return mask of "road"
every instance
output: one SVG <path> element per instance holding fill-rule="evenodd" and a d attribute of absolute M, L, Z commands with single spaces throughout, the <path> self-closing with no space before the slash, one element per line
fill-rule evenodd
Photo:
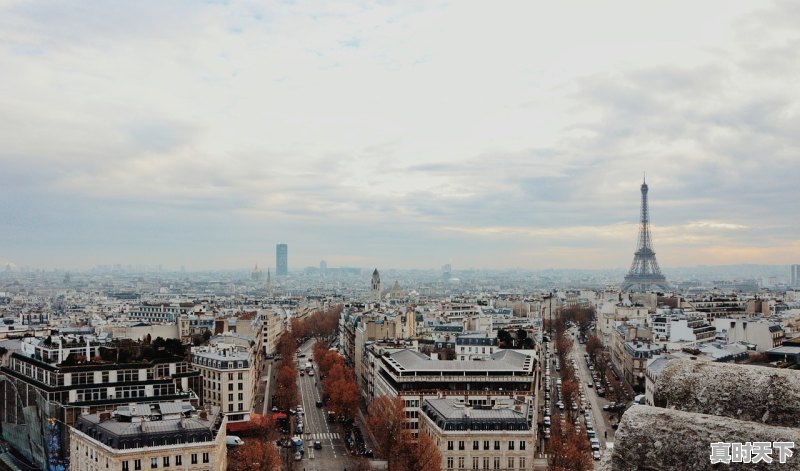
<path fill-rule="evenodd" d="M 298 387 L 302 401 L 302 405 L 305 412 L 303 438 L 306 452 L 303 460 L 295 463 L 295 469 L 309 471 L 355 469 L 355 464 L 351 459 L 345 447 L 342 432 L 337 424 L 329 424 L 325 417 L 325 409 L 316 407 L 316 402 L 321 399 L 321 385 L 317 375 L 315 362 L 315 376 L 306 375 L 298 376 Z M 302 345 L 298 354 L 297 365 L 299 370 L 311 356 L 315 340 L 311 339 Z M 313 446 L 315 441 L 320 441 L 321 449 L 315 450 Z"/>
<path fill-rule="evenodd" d="M 604 453 L 606 448 L 606 442 L 613 442 L 615 430 L 612 428 L 608 418 L 608 414 L 603 411 L 603 406 L 609 404 L 607 400 L 598 396 L 594 388 L 588 388 L 588 383 L 593 381 L 584 356 L 586 352 L 585 345 L 574 341 L 571 355 L 576 361 L 577 368 L 576 373 L 580 382 L 583 391 L 586 395 L 591 407 L 594 429 L 601 444 L 601 453 Z"/>

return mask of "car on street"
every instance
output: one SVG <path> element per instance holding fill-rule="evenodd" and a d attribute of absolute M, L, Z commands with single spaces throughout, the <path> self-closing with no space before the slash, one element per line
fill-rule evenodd
<path fill-rule="evenodd" d="M 598 439 L 597 438 L 593 438 L 591 439 L 590 440 L 591 448 L 594 450 L 599 450 L 600 448 L 600 443 Z"/>
<path fill-rule="evenodd" d="M 600 451 L 598 450 L 593 450 L 592 455 L 593 459 L 596 460 L 600 460 L 601 458 Z"/>
<path fill-rule="evenodd" d="M 318 441 L 314 441 L 314 448 L 315 450 L 319 450 L 323 448 L 322 447 L 321 442 L 317 440 Z"/>

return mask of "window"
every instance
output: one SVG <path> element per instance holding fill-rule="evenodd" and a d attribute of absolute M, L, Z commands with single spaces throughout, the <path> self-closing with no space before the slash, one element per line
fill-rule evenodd
<path fill-rule="evenodd" d="M 228 380 L 231 381 L 234 379 L 233 374 L 234 373 L 229 373 L 228 376 Z"/>
<path fill-rule="evenodd" d="M 244 373 L 240 372 L 238 374 L 238 380 L 243 380 L 243 374 Z"/>
<path fill-rule="evenodd" d="M 463 457 L 459 457 L 458 460 L 458 466 L 461 470 L 462 469 L 465 467 L 465 458 Z"/>
<path fill-rule="evenodd" d="M 514 464 L 515 460 L 513 457 L 509 457 L 508 460 L 508 469 L 512 469 L 514 468 Z"/>
<path fill-rule="evenodd" d="M 512 440 L 511 439 L 508 443 L 508 449 L 513 451 L 515 447 L 514 446 L 515 442 Z"/>
<path fill-rule="evenodd" d="M 522 450 L 526 450 L 526 441 L 522 440 L 524 441 L 520 441 L 519 445 L 519 449 Z"/>
<path fill-rule="evenodd" d="M 176 466 L 181 466 L 182 464 L 182 455 L 176 455 L 175 458 L 175 462 Z"/>
<path fill-rule="evenodd" d="M 519 467 L 524 470 L 526 466 L 526 458 L 524 457 L 520 457 L 519 460 Z"/>
<path fill-rule="evenodd" d="M 479 458 L 477 457 L 473 457 L 472 460 L 473 464 L 472 468 L 474 469 L 478 469 L 479 467 Z"/>
<path fill-rule="evenodd" d="M 169 467 L 170 465 L 170 457 L 168 456 L 164 456 L 163 459 L 163 466 L 165 467 Z"/>
<path fill-rule="evenodd" d="M 197 455 L 198 454 L 194 453 L 192 454 L 191 455 L 191 464 L 197 464 L 198 462 Z"/>
<path fill-rule="evenodd" d="M 128 461 L 123 461 L 122 464 L 122 471 L 129 471 L 129 465 Z"/>
<path fill-rule="evenodd" d="M 485 450 L 489 450 L 490 448 L 489 441 L 484 441 L 484 444 L 483 449 Z"/>
<path fill-rule="evenodd" d="M 238 390 L 241 390 L 239 391 L 243 390 L 243 383 L 239 382 L 241 383 L 238 383 Z"/>
<path fill-rule="evenodd" d="M 447 460 L 447 467 L 448 469 L 452 469 L 453 467 L 454 461 L 453 457 L 448 457 Z"/>
<path fill-rule="evenodd" d="M 158 459 L 156 458 L 151 458 L 151 468 L 157 468 L 158 466 Z"/>
<path fill-rule="evenodd" d="M 209 453 L 203 453 L 203 463 L 209 463 Z"/>
<path fill-rule="evenodd" d="M 141 470 L 141 460 L 137 459 L 135 460 L 134 461 L 134 470 L 139 471 L 137 470 Z"/>
<path fill-rule="evenodd" d="M 243 401 L 243 393 L 238 393 L 238 399 L 239 401 Z"/>
<path fill-rule="evenodd" d="M 233 391 L 233 383 L 228 383 L 228 389 L 229 391 Z"/>
<path fill-rule="evenodd" d="M 489 459 L 488 457 L 484 457 L 483 460 L 483 469 L 489 469 Z"/>
<path fill-rule="evenodd" d="M 448 441 L 447 444 L 447 449 L 449 450 L 453 450 L 453 441 Z"/>
<path fill-rule="evenodd" d="M 231 403 L 227 406 L 229 406 L 229 411 L 232 412 L 234 407 L 233 403 Z"/>
<path fill-rule="evenodd" d="M 494 450 L 500 450 L 500 441 L 494 441 Z"/>
<path fill-rule="evenodd" d="M 479 450 L 479 441 L 473 441 L 473 450 Z"/>
<path fill-rule="evenodd" d="M 500 469 L 500 457 L 494 457 L 494 469 Z"/>
<path fill-rule="evenodd" d="M 459 441 L 458 449 L 461 450 L 465 450 L 465 441 L 461 440 L 463 441 Z"/>
<path fill-rule="evenodd" d="M 228 399 L 229 401 L 233 401 L 233 393 L 229 393 L 231 394 L 228 394 Z"/>

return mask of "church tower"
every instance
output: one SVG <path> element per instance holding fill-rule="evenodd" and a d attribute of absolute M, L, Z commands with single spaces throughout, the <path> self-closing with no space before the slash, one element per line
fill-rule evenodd
<path fill-rule="evenodd" d="M 372 275 L 371 290 L 371 295 L 370 299 L 374 302 L 381 302 L 381 284 L 379 272 L 376 267 Z"/>

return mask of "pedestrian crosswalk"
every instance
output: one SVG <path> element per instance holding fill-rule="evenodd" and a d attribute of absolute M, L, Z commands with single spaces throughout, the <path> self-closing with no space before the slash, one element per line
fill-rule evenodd
<path fill-rule="evenodd" d="M 336 432 L 331 432 L 329 433 L 312 433 L 304 435 L 306 440 L 313 440 L 334 439 L 338 439 L 340 435 Z"/>

